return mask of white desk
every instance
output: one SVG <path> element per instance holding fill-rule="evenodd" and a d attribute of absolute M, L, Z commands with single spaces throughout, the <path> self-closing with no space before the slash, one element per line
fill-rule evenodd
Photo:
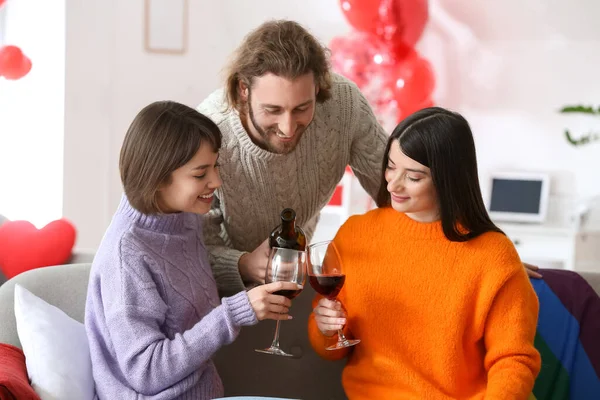
<path fill-rule="evenodd" d="M 522 260 L 533 264 L 542 262 L 561 263 L 563 268 L 570 270 L 600 271 L 600 230 L 582 230 L 549 224 L 538 224 L 496 223 L 513 242 Z"/>
<path fill-rule="evenodd" d="M 521 223 L 494 221 L 506 234 L 513 242 L 522 260 L 543 267 L 545 263 L 560 264 L 562 268 L 570 270 L 600 272 L 600 204 L 595 204 L 583 219 L 572 210 L 576 210 L 576 202 L 571 198 L 559 196 L 550 196 L 547 215 L 545 223 Z"/>

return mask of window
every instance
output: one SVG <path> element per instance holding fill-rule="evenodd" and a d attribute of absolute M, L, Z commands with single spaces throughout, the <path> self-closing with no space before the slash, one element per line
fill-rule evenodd
<path fill-rule="evenodd" d="M 12 220 L 20 219 L 27 220 L 40 227 L 62 215 L 63 140 L 64 110 L 65 0 L 48 1 L 8 1 L 0 10 L 0 41 L 20 47 L 32 61 L 33 67 L 30 73 L 20 80 L 12 81 L 0 78 L 0 213 Z"/>

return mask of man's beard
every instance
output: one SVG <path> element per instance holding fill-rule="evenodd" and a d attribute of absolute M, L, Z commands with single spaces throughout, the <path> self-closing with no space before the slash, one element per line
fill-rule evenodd
<path fill-rule="evenodd" d="M 259 134 L 262 139 L 261 147 L 270 152 L 277 154 L 287 154 L 293 151 L 297 145 L 302 135 L 306 130 L 308 126 L 300 126 L 295 133 L 292 141 L 285 143 L 279 143 L 276 145 L 269 140 L 274 136 L 276 137 L 280 132 L 277 126 L 265 129 L 260 126 L 256 120 L 251 104 L 251 99 L 249 93 L 247 103 L 249 119 L 255 131 Z"/>

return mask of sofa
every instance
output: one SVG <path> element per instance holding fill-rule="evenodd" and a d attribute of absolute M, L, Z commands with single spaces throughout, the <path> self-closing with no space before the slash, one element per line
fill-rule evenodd
<path fill-rule="evenodd" d="M 293 319 L 281 323 L 280 342 L 282 348 L 295 355 L 295 359 L 257 353 L 254 349 L 268 347 L 273 339 L 275 325 L 275 321 L 264 321 L 254 326 L 243 328 L 237 340 L 221 349 L 213 359 L 217 367 L 225 388 L 226 396 L 264 396 L 285 398 L 334 400 L 346 398 L 341 385 L 341 373 L 345 361 L 331 362 L 322 359 L 312 350 L 308 338 L 306 322 L 312 310 L 311 305 L 315 293 L 310 285 L 305 285 L 304 292 L 294 300 L 291 312 Z M 14 285 L 19 284 L 47 302 L 59 308 L 71 317 L 79 321 L 83 321 L 87 286 L 91 264 L 83 263 L 48 267 L 28 271 L 17 276 L 0 286 L 0 342 L 21 347 L 17 333 L 14 312 Z"/>
<path fill-rule="evenodd" d="M 295 319 L 281 323 L 280 341 L 282 348 L 294 354 L 295 358 L 272 356 L 255 352 L 254 349 L 267 347 L 272 341 L 275 325 L 274 321 L 264 321 L 252 327 L 243 328 L 236 342 L 224 347 L 215 355 L 214 360 L 224 384 L 226 396 L 265 396 L 302 399 L 317 399 L 330 400 L 346 398 L 341 385 L 341 372 L 344 366 L 344 360 L 333 362 L 321 360 L 311 348 L 307 334 L 306 322 L 311 310 L 311 303 L 315 293 L 309 285 L 305 285 L 303 293 L 294 300 L 291 312 Z M 86 292 L 91 264 L 85 263 L 42 268 L 23 273 L 10 280 L 0 287 L 0 343 L 5 343 L 20 347 L 20 342 L 16 330 L 13 306 L 15 284 L 19 284 L 47 302 L 56 306 L 78 321 L 83 321 Z M 600 292 L 600 273 L 580 273 L 598 294 Z"/>

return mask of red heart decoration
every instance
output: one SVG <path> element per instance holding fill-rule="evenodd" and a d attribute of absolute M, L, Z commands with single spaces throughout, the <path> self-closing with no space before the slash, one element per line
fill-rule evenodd
<path fill-rule="evenodd" d="M 8 46 L 0 47 L 0 76 L 4 76 L 6 79 L 15 80 L 22 78 L 29 73 L 32 67 L 32 63 L 30 59 L 22 53 L 21 49 L 15 46 Z"/>
<path fill-rule="evenodd" d="M 63 264 L 69 260 L 75 243 L 76 231 L 73 225 L 65 219 L 61 219 L 51 222 L 41 229 L 37 229 L 34 225 L 27 221 L 8 221 L 0 226 L 0 268 L 6 277 L 10 279 L 22 272 L 41 267 Z"/>

